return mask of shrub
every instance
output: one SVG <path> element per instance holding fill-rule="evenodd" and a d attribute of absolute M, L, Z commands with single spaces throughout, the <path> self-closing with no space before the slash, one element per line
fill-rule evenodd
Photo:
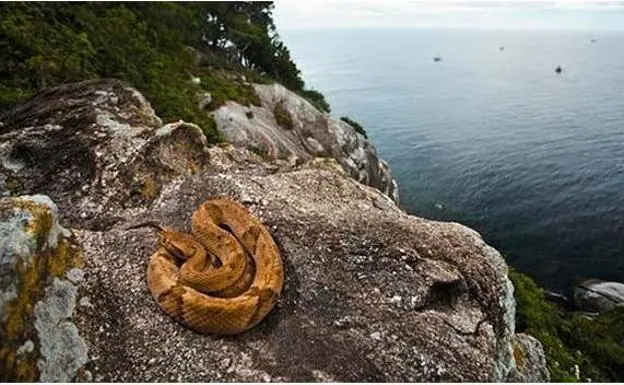
<path fill-rule="evenodd" d="M 329 113 L 331 112 L 330 106 L 325 99 L 324 95 L 318 91 L 313 89 L 305 90 L 303 89 L 298 91 L 299 95 L 303 97 L 309 101 L 317 108 L 322 111 Z"/>
<path fill-rule="evenodd" d="M 287 111 L 283 105 L 283 102 L 278 102 L 275 106 L 273 110 L 274 117 L 278 125 L 285 129 L 289 130 L 293 128 L 294 126 L 291 114 Z"/>
<path fill-rule="evenodd" d="M 624 308 L 620 308 L 590 320 L 581 313 L 566 313 L 547 302 L 541 289 L 529 277 L 510 268 L 509 276 L 514 285 L 517 308 L 516 318 L 517 332 L 525 332 L 534 336 L 543 343 L 552 382 L 584 381 L 621 382 L 624 378 Z M 579 366 L 580 378 L 574 376 L 574 365 Z"/>
<path fill-rule="evenodd" d="M 348 117 L 344 116 L 343 116 L 339 118 L 354 128 L 355 131 L 364 136 L 364 138 L 368 138 L 367 134 L 363 126 Z"/>

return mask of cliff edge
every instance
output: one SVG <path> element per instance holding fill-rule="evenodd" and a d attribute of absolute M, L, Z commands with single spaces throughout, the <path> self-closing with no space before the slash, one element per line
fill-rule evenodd
<path fill-rule="evenodd" d="M 141 94 L 115 79 L 64 85 L 45 91 L 0 116 L 0 268 L 0 366 L 3 379 L 55 381 L 317 381 L 547 381 L 541 344 L 529 336 L 515 334 L 513 289 L 502 256 L 471 229 L 455 223 L 434 222 L 405 214 L 387 195 L 352 178 L 339 159 L 311 157 L 298 161 L 266 158 L 248 150 L 228 145 L 209 147 L 199 127 L 186 122 L 163 125 Z M 147 229 L 127 231 L 126 226 L 149 220 L 189 232 L 191 215 L 201 202 L 216 196 L 230 196 L 242 203 L 267 226 L 279 247 L 285 266 L 285 286 L 277 306 L 261 324 L 240 336 L 224 337 L 197 334 L 184 328 L 160 311 L 151 297 L 144 281 L 147 263 L 156 246 L 157 236 Z M 64 325 L 59 332 L 49 325 Z"/>

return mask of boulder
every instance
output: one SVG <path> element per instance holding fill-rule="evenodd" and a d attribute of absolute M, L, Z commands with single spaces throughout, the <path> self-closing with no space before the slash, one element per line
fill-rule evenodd
<path fill-rule="evenodd" d="M 583 282 L 576 286 L 574 290 L 574 303 L 580 310 L 591 313 L 602 313 L 610 311 L 619 306 L 624 306 L 624 283 L 603 281 L 595 279 L 591 279 Z"/>
<path fill-rule="evenodd" d="M 243 106 L 231 100 L 212 113 L 218 127 L 235 146 L 252 149 L 269 159 L 284 159 L 295 157 L 305 160 L 309 160 L 315 157 L 330 157 L 336 159 L 346 172 L 360 182 L 378 189 L 398 203 L 398 186 L 387 163 L 379 156 L 373 144 L 347 123 L 319 110 L 305 99 L 279 84 L 254 84 L 253 86 L 261 101 L 261 106 Z M 280 124 L 279 114 L 286 114 L 290 121 L 288 125 Z"/>
<path fill-rule="evenodd" d="M 517 365 L 515 370 L 510 380 L 514 382 L 526 382 L 531 383 L 550 382 L 550 374 L 547 369 L 546 364 L 546 360 L 543 347 L 540 341 L 533 337 L 523 333 L 518 333 L 514 335 L 512 342 L 514 358 Z"/>
<path fill-rule="evenodd" d="M 74 321 L 77 298 L 77 285 L 84 277 L 82 256 L 71 237 L 71 233 L 59 224 L 56 206 L 46 195 L 0 198 L 0 381 L 30 381 L 37 379 L 46 382 L 67 382 L 87 375 L 81 369 L 88 360 L 87 347 Z"/>
<path fill-rule="evenodd" d="M 332 158 L 314 158 L 300 162 L 268 160 L 251 151 L 233 146 L 208 147 L 199 127 L 182 122 L 162 126 L 141 94 L 115 80 L 66 85 L 46 92 L 1 116 L 0 169 L 6 194 L 17 196 L 37 191 L 47 194 L 58 205 L 63 225 L 72 230 L 73 236 L 60 228 L 52 232 L 78 248 L 81 263 L 69 263 L 40 279 L 34 308 L 17 313 L 27 332 L 6 345 L 0 365 L 10 367 L 20 351 L 37 360 L 59 354 L 67 368 L 52 376 L 39 361 L 20 377 L 12 373 L 6 377 L 28 380 L 163 381 L 356 381 L 363 382 L 504 381 L 513 378 L 517 365 L 513 352 L 515 304 L 506 265 L 499 252 L 486 244 L 477 232 L 459 224 L 430 221 L 406 214 L 388 196 L 351 178 L 343 166 Z M 125 230 L 131 225 L 151 220 L 187 232 L 193 212 L 203 201 L 216 196 L 228 196 L 242 203 L 267 227 L 277 243 L 285 266 L 285 286 L 277 305 L 263 322 L 243 334 L 226 337 L 193 333 L 162 313 L 152 298 L 145 282 L 146 265 L 157 244 L 157 236 L 149 229 Z M 69 321 L 76 329 L 42 343 L 40 329 L 52 333 L 47 326 L 38 327 L 37 319 Z M 28 236 L 14 237 L 24 223 L 14 219 L 0 226 L 3 246 L 7 237 L 19 244 L 14 248 L 27 250 Z M 2 278 L 3 308 L 12 311 L 20 297 Z M 48 295 L 65 299 L 52 301 L 57 308 L 37 304 Z M 14 268 L 13 277 L 11 283 L 25 278 Z M 5 198 L 8 203 L 29 198 Z"/>

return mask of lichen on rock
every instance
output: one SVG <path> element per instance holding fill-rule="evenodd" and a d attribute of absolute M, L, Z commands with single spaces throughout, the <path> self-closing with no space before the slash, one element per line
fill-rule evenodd
<path fill-rule="evenodd" d="M 516 367 L 509 379 L 512 382 L 528 382 L 532 383 L 539 382 L 550 382 L 550 375 L 546 367 L 546 360 L 541 342 L 532 336 L 522 333 L 518 333 L 513 336 L 512 344 L 514 359 L 516 363 Z"/>
<path fill-rule="evenodd" d="M 80 336 L 76 325 L 71 321 L 76 303 L 77 288 L 71 282 L 54 277 L 51 285 L 46 288 L 45 296 L 35 305 L 35 325 L 40 343 L 40 352 L 41 358 L 36 362 L 40 373 L 39 380 L 45 382 L 67 382 L 72 380 L 80 368 L 88 362 L 87 349 L 85 342 Z"/>
<path fill-rule="evenodd" d="M 46 325 L 43 315 L 38 309 L 44 309 L 52 303 L 64 311 L 64 325 L 72 325 L 73 304 L 67 302 L 75 301 L 76 287 L 66 279 L 65 274 L 72 269 L 76 270 L 82 268 L 82 261 L 80 253 L 70 239 L 71 233 L 59 224 L 57 207 L 47 196 L 36 195 L 0 199 L 0 366 L 3 380 L 33 381 L 38 379 L 52 381 L 70 381 L 75 373 L 74 369 L 66 367 L 65 364 L 72 361 L 71 354 L 59 353 L 58 341 L 50 337 L 51 333 L 42 333 L 39 325 Z M 58 375 L 39 377 L 45 367 L 40 366 L 41 359 L 51 348 L 57 355 L 54 369 Z M 49 290 L 59 285 L 70 290 L 65 302 L 61 303 L 50 297 Z M 47 324 L 48 330 L 65 327 L 56 320 Z M 76 333 L 75 338 L 69 342 L 74 345 L 83 340 Z"/>

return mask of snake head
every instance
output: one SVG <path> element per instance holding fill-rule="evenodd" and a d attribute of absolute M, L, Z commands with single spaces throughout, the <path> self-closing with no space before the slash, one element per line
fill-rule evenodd
<path fill-rule="evenodd" d="M 203 246 L 194 239 L 191 235 L 179 232 L 163 229 L 160 233 L 160 242 L 162 247 L 175 257 L 181 260 L 186 260 L 200 253 L 205 253 Z"/>

